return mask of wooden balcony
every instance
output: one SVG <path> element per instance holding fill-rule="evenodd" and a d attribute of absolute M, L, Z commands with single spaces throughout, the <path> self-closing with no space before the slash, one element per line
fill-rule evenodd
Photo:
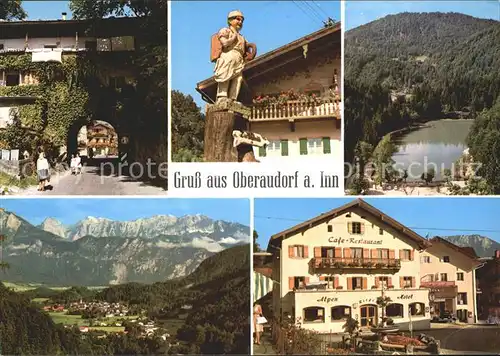
<path fill-rule="evenodd" d="M 263 106 L 253 106 L 251 109 L 251 115 L 249 120 L 253 122 L 274 121 L 280 121 L 284 120 L 288 121 L 292 121 L 304 119 L 321 118 L 329 118 L 340 119 L 341 103 L 340 98 L 331 98 L 327 99 L 322 99 L 315 103 L 303 100 L 291 100 L 284 103 L 274 103 Z"/>
<path fill-rule="evenodd" d="M 431 289 L 437 288 L 454 287 L 455 285 L 455 281 L 421 281 L 420 285 L 424 288 L 433 288 Z"/>
<path fill-rule="evenodd" d="M 342 258 L 338 257 L 330 258 L 320 258 L 316 257 L 310 260 L 310 266 L 313 271 L 323 270 L 341 270 L 352 269 L 375 270 L 389 270 L 396 271 L 401 268 L 401 263 L 400 259 L 364 258 Z"/>

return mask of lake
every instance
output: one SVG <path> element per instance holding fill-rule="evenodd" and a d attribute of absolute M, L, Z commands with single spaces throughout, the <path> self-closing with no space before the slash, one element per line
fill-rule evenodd
<path fill-rule="evenodd" d="M 442 172 L 444 168 L 451 168 L 453 163 L 457 161 L 467 147 L 465 143 L 470 129 L 474 121 L 472 120 L 440 120 L 427 123 L 425 127 L 418 129 L 396 138 L 394 140 L 397 146 L 398 150 L 392 157 L 395 162 L 395 169 L 408 169 L 408 179 L 420 179 L 421 174 L 428 169 L 425 167 L 432 167 L 436 168 L 432 163 L 437 164 L 436 177 L 436 179 L 442 179 Z"/>

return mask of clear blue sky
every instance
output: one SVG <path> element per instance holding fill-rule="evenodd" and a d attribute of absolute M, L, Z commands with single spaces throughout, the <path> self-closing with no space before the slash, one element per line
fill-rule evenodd
<path fill-rule="evenodd" d="M 172 40 L 171 57 L 172 89 L 178 90 L 193 97 L 199 106 L 203 107 L 203 101 L 195 89 L 197 83 L 212 76 L 214 64 L 210 62 L 210 37 L 221 28 L 227 26 L 227 14 L 231 11 L 237 9 L 243 12 L 245 19 L 242 33 L 248 41 L 257 44 L 258 55 L 268 52 L 322 28 L 321 20 L 325 20 L 329 17 L 337 21 L 341 21 L 339 1 L 275 1 L 172 1 L 171 6 L 171 36 Z"/>
<path fill-rule="evenodd" d="M 500 198 L 404 198 L 379 198 L 363 199 L 368 203 L 405 225 L 424 237 L 429 233 L 429 237 L 436 236 L 479 234 L 500 242 L 500 228 L 498 221 L 500 214 Z M 262 249 L 267 248 L 270 236 L 330 210 L 336 208 L 353 200 L 352 198 L 338 198 L 334 199 L 256 199 L 254 206 L 254 223 L 255 229 L 259 235 L 259 243 Z M 495 230 L 498 232 L 485 232 L 480 230 Z"/>
<path fill-rule="evenodd" d="M 149 217 L 156 215 L 170 215 L 178 216 L 200 214 L 218 220 L 225 220 L 231 222 L 237 222 L 250 227 L 250 208 L 248 199 L 180 199 L 175 198 L 161 199 L 153 199 L 121 198 L 117 199 L 103 198 L 93 198 L 89 199 L 81 198 L 56 198 L 46 199 L 41 198 L 37 199 L 2 199 L 0 207 L 12 212 L 33 224 L 40 224 L 46 217 L 53 217 L 65 224 L 73 224 L 87 216 L 102 217 L 114 220 L 125 221 Z"/>
<path fill-rule="evenodd" d="M 346 1 L 345 12 L 345 28 L 348 30 L 373 21 L 391 14 L 395 14 L 403 12 L 457 12 L 480 18 L 493 19 L 500 20 L 500 2 L 497 0 L 491 0 L 487 1 L 477 0 L 471 1 L 461 0 L 459 1 Z"/>
<path fill-rule="evenodd" d="M 62 19 L 62 12 L 67 12 L 67 19 L 71 19 L 71 12 L 69 8 L 69 1 L 23 1 L 22 5 L 25 10 L 28 14 L 28 19 L 31 20 L 39 20 L 37 19 L 47 20 Z"/>

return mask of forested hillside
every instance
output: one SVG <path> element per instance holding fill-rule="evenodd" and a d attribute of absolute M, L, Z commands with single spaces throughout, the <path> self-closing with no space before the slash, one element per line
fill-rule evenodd
<path fill-rule="evenodd" d="M 447 117 L 455 118 L 464 113 L 472 119 L 484 110 L 492 107 L 500 93 L 500 22 L 480 19 L 457 13 L 403 13 L 391 15 L 346 32 L 345 41 L 345 82 L 344 86 L 345 112 L 346 161 L 352 162 L 355 156 L 370 155 L 383 136 L 393 131 L 428 121 Z"/>

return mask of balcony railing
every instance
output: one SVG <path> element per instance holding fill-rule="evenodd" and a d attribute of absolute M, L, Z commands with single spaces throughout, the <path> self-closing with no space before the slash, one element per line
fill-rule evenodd
<path fill-rule="evenodd" d="M 313 270 L 318 269 L 358 269 L 356 268 L 365 269 L 400 269 L 401 265 L 400 259 L 378 258 L 342 258 L 338 257 L 328 258 L 323 258 L 315 257 L 309 262 Z"/>
<path fill-rule="evenodd" d="M 455 285 L 455 281 L 421 281 L 420 285 L 424 288 L 437 288 L 450 287 L 454 287 Z"/>
<path fill-rule="evenodd" d="M 313 103 L 303 100 L 292 100 L 288 101 L 283 104 L 275 103 L 264 106 L 255 106 L 251 108 L 251 112 L 250 121 L 259 122 L 257 121 L 288 120 L 305 119 L 323 117 L 333 117 L 339 120 L 340 116 L 341 104 L 340 98 L 331 98 L 327 99 L 322 99 L 317 103 Z"/>

